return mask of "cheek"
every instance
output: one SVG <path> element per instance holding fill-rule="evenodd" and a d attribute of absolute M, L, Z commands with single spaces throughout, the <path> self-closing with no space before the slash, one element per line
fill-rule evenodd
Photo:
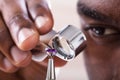
<path fill-rule="evenodd" d="M 95 42 L 97 41 L 94 41 L 91 37 L 86 35 L 87 39 L 87 46 L 84 53 L 85 59 L 90 62 L 94 64 L 95 62 L 95 64 L 98 63 L 98 64 L 101 63 L 99 64 L 104 63 L 108 63 L 108 62 L 113 64 L 118 63 L 120 64 L 120 45 L 116 44 L 118 43 L 113 44 L 115 43 L 111 44 L 113 43 L 109 44 L 102 44 L 102 45 Z"/>
<path fill-rule="evenodd" d="M 120 60 L 120 45 L 119 45 L 116 43 L 106 43 L 100 44 L 93 39 L 92 37 L 87 34 L 85 34 L 87 39 L 87 46 L 85 50 L 85 58 L 90 60 L 94 62 L 96 61 L 97 62 L 109 62 L 107 61 L 112 62 L 112 60 L 118 59 L 117 60 L 117 61 Z"/>

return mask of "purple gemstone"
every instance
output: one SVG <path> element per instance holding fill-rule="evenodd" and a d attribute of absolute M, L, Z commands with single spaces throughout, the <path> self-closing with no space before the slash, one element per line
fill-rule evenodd
<path fill-rule="evenodd" d="M 46 50 L 49 54 L 54 55 L 58 52 L 54 49 L 48 49 Z"/>
<path fill-rule="evenodd" d="M 51 53 L 55 53 L 58 52 L 54 49 L 48 49 L 46 51 Z"/>

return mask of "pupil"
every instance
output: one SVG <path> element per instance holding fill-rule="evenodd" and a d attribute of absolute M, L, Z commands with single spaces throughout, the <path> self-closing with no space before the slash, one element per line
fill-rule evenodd
<path fill-rule="evenodd" d="M 98 35 L 104 35 L 105 32 L 105 28 L 99 27 L 91 29 L 94 31 L 92 32 L 94 32 Z"/>

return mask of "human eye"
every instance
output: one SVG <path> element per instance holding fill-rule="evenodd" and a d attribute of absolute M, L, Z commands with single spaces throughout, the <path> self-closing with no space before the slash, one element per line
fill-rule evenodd
<path fill-rule="evenodd" d="M 118 39 L 120 36 L 120 31 L 117 29 L 109 26 L 103 25 L 89 25 L 84 29 L 89 32 L 87 33 L 90 34 L 91 37 L 95 40 L 101 42 L 107 42 L 111 41 L 118 40 Z"/>
<path fill-rule="evenodd" d="M 107 36 L 114 35 L 119 33 L 118 30 L 116 30 L 114 29 L 101 26 L 89 26 L 91 27 L 87 27 L 86 29 L 92 32 L 95 36 L 102 37 Z"/>

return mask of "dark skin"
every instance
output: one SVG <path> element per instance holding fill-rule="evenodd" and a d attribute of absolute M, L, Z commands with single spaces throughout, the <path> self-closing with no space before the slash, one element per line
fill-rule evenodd
<path fill-rule="evenodd" d="M 83 32 L 85 33 L 87 40 L 87 46 L 85 50 L 84 55 L 85 63 L 88 74 L 90 80 L 120 80 L 120 25 L 120 13 L 119 15 L 120 8 L 120 0 L 115 0 L 117 1 L 111 0 L 79 0 L 78 3 L 78 12 L 80 16 L 80 20 Z"/>
<path fill-rule="evenodd" d="M 53 25 L 53 18 L 50 10 L 48 4 L 47 0 L 0 0 L 0 80 L 45 80 L 47 66 L 46 62 L 48 61 L 46 60 L 42 61 L 44 62 L 39 62 L 39 63 L 32 60 L 32 55 L 35 55 L 33 54 L 35 53 L 30 51 L 38 44 L 40 35 L 42 35 L 49 32 L 52 29 Z M 56 66 L 61 66 L 65 64 L 67 62 L 63 62 L 60 61 L 62 60 L 54 58 L 56 59 L 56 63 L 54 64 L 58 64 L 59 61 L 60 63 Z"/>
<path fill-rule="evenodd" d="M 3 26 L 0 26 L 1 33 L 0 38 L 0 60 L 1 58 L 0 67 L 0 71 L 1 69 L 0 76 L 1 74 L 0 79 L 3 80 L 32 80 L 36 80 L 40 79 L 45 80 L 46 69 L 46 65 L 44 62 L 38 63 L 31 61 L 31 54 L 32 54 L 29 50 L 33 49 L 36 45 L 39 39 L 38 38 L 39 34 L 43 34 L 50 31 L 52 27 L 53 23 L 52 15 L 51 14 L 49 9 L 45 3 L 44 0 L 26 0 L 26 4 L 29 5 L 28 10 L 24 10 L 27 8 L 24 4 L 25 0 L 13 0 L 13 2 L 10 1 L 12 0 L 0 0 L 0 12 L 1 10 L 0 24 Z M 87 43 L 87 46 L 84 52 L 84 56 L 86 67 L 88 74 L 90 80 L 120 80 L 120 68 L 119 70 L 120 64 L 120 25 L 120 14 L 119 16 L 120 6 L 119 8 L 120 1 L 118 0 L 79 0 L 78 5 L 78 12 L 80 15 L 80 17 L 82 29 L 86 36 L 87 40 L 86 45 Z M 18 35 L 23 33 L 18 31 L 22 29 L 20 28 L 26 26 L 33 30 L 33 33 L 25 39 L 21 40 L 17 40 L 17 38 L 19 39 Z M 38 25 L 36 27 L 36 16 L 38 16 L 39 15 L 45 17 L 47 16 L 48 23 L 43 25 L 47 28 L 44 28 Z M 42 8 L 44 10 L 37 10 L 40 9 L 38 5 L 35 8 L 36 3 L 40 3 L 38 2 L 40 1 L 41 4 L 44 4 Z M 42 12 L 46 14 L 46 16 L 41 15 L 41 11 Z M 21 54 L 16 54 L 15 55 L 16 51 Z M 19 17 L 14 17 L 14 15 L 16 15 Z M 17 5 L 12 5 L 15 3 Z M 10 52 L 11 48 L 13 50 Z M 24 54 L 22 53 L 26 54 L 28 55 L 22 55 Z M 46 25 L 49 23 L 49 26 Z M 38 12 L 36 11 L 40 11 L 40 13 Z M 21 23 L 19 22 L 24 21 Z M 11 3 L 9 4 L 6 3 Z M 15 56 L 12 55 L 14 54 Z"/>

